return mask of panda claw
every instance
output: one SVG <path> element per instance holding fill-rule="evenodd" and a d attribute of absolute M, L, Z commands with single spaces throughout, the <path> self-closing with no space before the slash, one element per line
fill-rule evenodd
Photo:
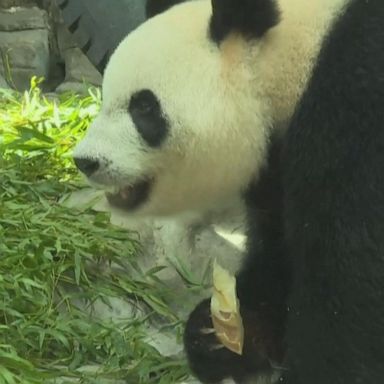
<path fill-rule="evenodd" d="M 216 332 L 214 328 L 203 328 L 201 329 L 200 330 L 201 334 L 206 335 L 214 334 Z"/>
<path fill-rule="evenodd" d="M 210 351 L 214 351 L 222 349 L 223 349 L 226 347 L 222 344 L 214 344 L 216 345 L 212 345 L 210 348 Z"/>

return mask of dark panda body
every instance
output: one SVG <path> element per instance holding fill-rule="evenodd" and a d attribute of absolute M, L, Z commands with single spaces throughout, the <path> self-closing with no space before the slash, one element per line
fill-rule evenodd
<path fill-rule="evenodd" d="M 384 21 L 384 0 L 311 0 L 308 4 L 299 0 L 219 0 L 186 2 L 158 15 L 153 15 L 175 4 L 176 0 L 155 0 L 147 8 L 153 17 L 125 39 L 113 55 L 105 73 L 103 88 L 103 109 L 74 153 L 78 166 L 94 182 L 113 191 L 110 201 L 132 214 L 166 216 L 215 204 L 243 191 L 248 209 L 248 249 L 245 262 L 237 277 L 237 287 L 246 334 L 244 356 L 238 356 L 222 347 L 214 334 L 206 331 L 212 327 L 208 299 L 197 306 L 187 322 L 184 341 L 192 372 L 204 383 L 216 384 L 229 377 L 243 384 L 252 376 L 277 370 L 280 384 L 384 384 Z M 284 131 L 278 128 L 284 120 L 290 123 Z"/>
<path fill-rule="evenodd" d="M 354 0 L 333 30 L 321 53 L 311 81 L 304 95 L 287 135 L 283 154 L 285 233 L 289 256 L 292 260 L 293 280 L 288 304 L 290 311 L 288 320 L 286 342 L 289 347 L 288 354 L 293 371 L 297 371 L 297 380 L 288 380 L 289 383 L 384 383 L 384 177 L 382 166 L 384 162 L 384 29 L 384 3 L 379 0 Z"/>
<path fill-rule="evenodd" d="M 248 256 L 242 270 L 237 277 L 240 304 L 258 313 L 258 331 L 265 344 L 261 347 L 258 339 L 242 358 L 224 350 L 210 350 L 215 342 L 213 337 L 209 346 L 199 341 L 192 315 L 188 323 L 185 340 L 191 363 L 203 382 L 215 383 L 230 375 L 241 384 L 253 373 L 265 373 L 273 360 L 282 367 L 282 376 L 279 382 L 293 384 L 380 384 L 384 382 L 384 25 L 384 4 L 381 0 L 355 1 L 347 6 L 345 13 L 334 25 L 325 41 L 309 83 L 283 140 L 275 141 L 270 152 L 269 164 L 256 186 L 251 186 L 246 196 L 249 211 Z M 273 353 L 280 348 L 287 350 L 285 358 L 279 361 Z M 254 348 L 263 350 L 265 359 L 260 358 Z"/>

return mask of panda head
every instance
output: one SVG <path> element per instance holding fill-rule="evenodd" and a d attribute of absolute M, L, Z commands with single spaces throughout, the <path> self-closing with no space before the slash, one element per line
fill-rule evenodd
<path fill-rule="evenodd" d="M 76 164 L 92 183 L 106 190 L 108 199 L 112 205 L 132 213 L 150 215 L 170 215 L 184 211 L 206 209 L 224 202 L 245 190 L 250 182 L 257 174 L 265 156 L 271 113 L 263 88 L 263 81 L 258 70 L 258 61 L 264 36 L 278 22 L 278 12 L 272 0 L 237 1 L 227 0 L 198 0 L 175 5 L 165 12 L 152 17 L 125 38 L 113 55 L 104 74 L 101 111 L 89 129 L 85 138 L 76 147 L 74 154 Z M 237 7 L 238 3 L 247 3 L 247 9 Z"/>

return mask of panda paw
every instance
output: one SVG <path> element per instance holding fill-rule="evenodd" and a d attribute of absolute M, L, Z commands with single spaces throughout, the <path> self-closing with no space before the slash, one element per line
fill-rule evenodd
<path fill-rule="evenodd" d="M 210 298 L 199 303 L 190 315 L 186 325 L 184 336 L 184 343 L 185 349 L 191 370 L 202 383 L 213 384 L 219 383 L 226 378 L 232 378 L 236 379 L 239 375 L 243 375 L 244 364 L 242 357 L 232 352 L 222 345 L 218 338 L 216 337 L 211 318 L 210 307 Z"/>
<path fill-rule="evenodd" d="M 191 370 L 202 383 L 213 384 L 221 383 L 224 379 L 229 378 L 233 379 L 237 383 L 244 383 L 251 378 L 262 375 L 268 376 L 275 372 L 275 364 L 271 363 L 279 356 L 275 347 L 278 343 L 270 337 L 271 331 L 262 325 L 263 323 L 258 313 L 251 311 L 242 310 L 241 313 L 243 321 L 245 337 L 244 342 L 243 354 L 239 355 L 230 351 L 220 342 L 215 333 L 212 322 L 210 308 L 210 299 L 206 299 L 196 306 L 196 307 L 190 315 L 186 325 L 184 336 L 184 343 L 185 349 Z"/>

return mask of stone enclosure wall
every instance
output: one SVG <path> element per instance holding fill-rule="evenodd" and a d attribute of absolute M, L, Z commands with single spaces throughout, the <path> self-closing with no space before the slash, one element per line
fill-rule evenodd
<path fill-rule="evenodd" d="M 101 76 L 75 44 L 66 28 L 61 21 L 59 14 L 53 0 L 0 0 L 0 87 L 10 87 L 20 90 L 28 89 L 31 77 L 35 75 L 46 78 L 43 87 L 45 91 L 60 91 L 72 90 L 78 92 L 83 92 L 89 84 L 100 85 L 101 81 Z"/>

